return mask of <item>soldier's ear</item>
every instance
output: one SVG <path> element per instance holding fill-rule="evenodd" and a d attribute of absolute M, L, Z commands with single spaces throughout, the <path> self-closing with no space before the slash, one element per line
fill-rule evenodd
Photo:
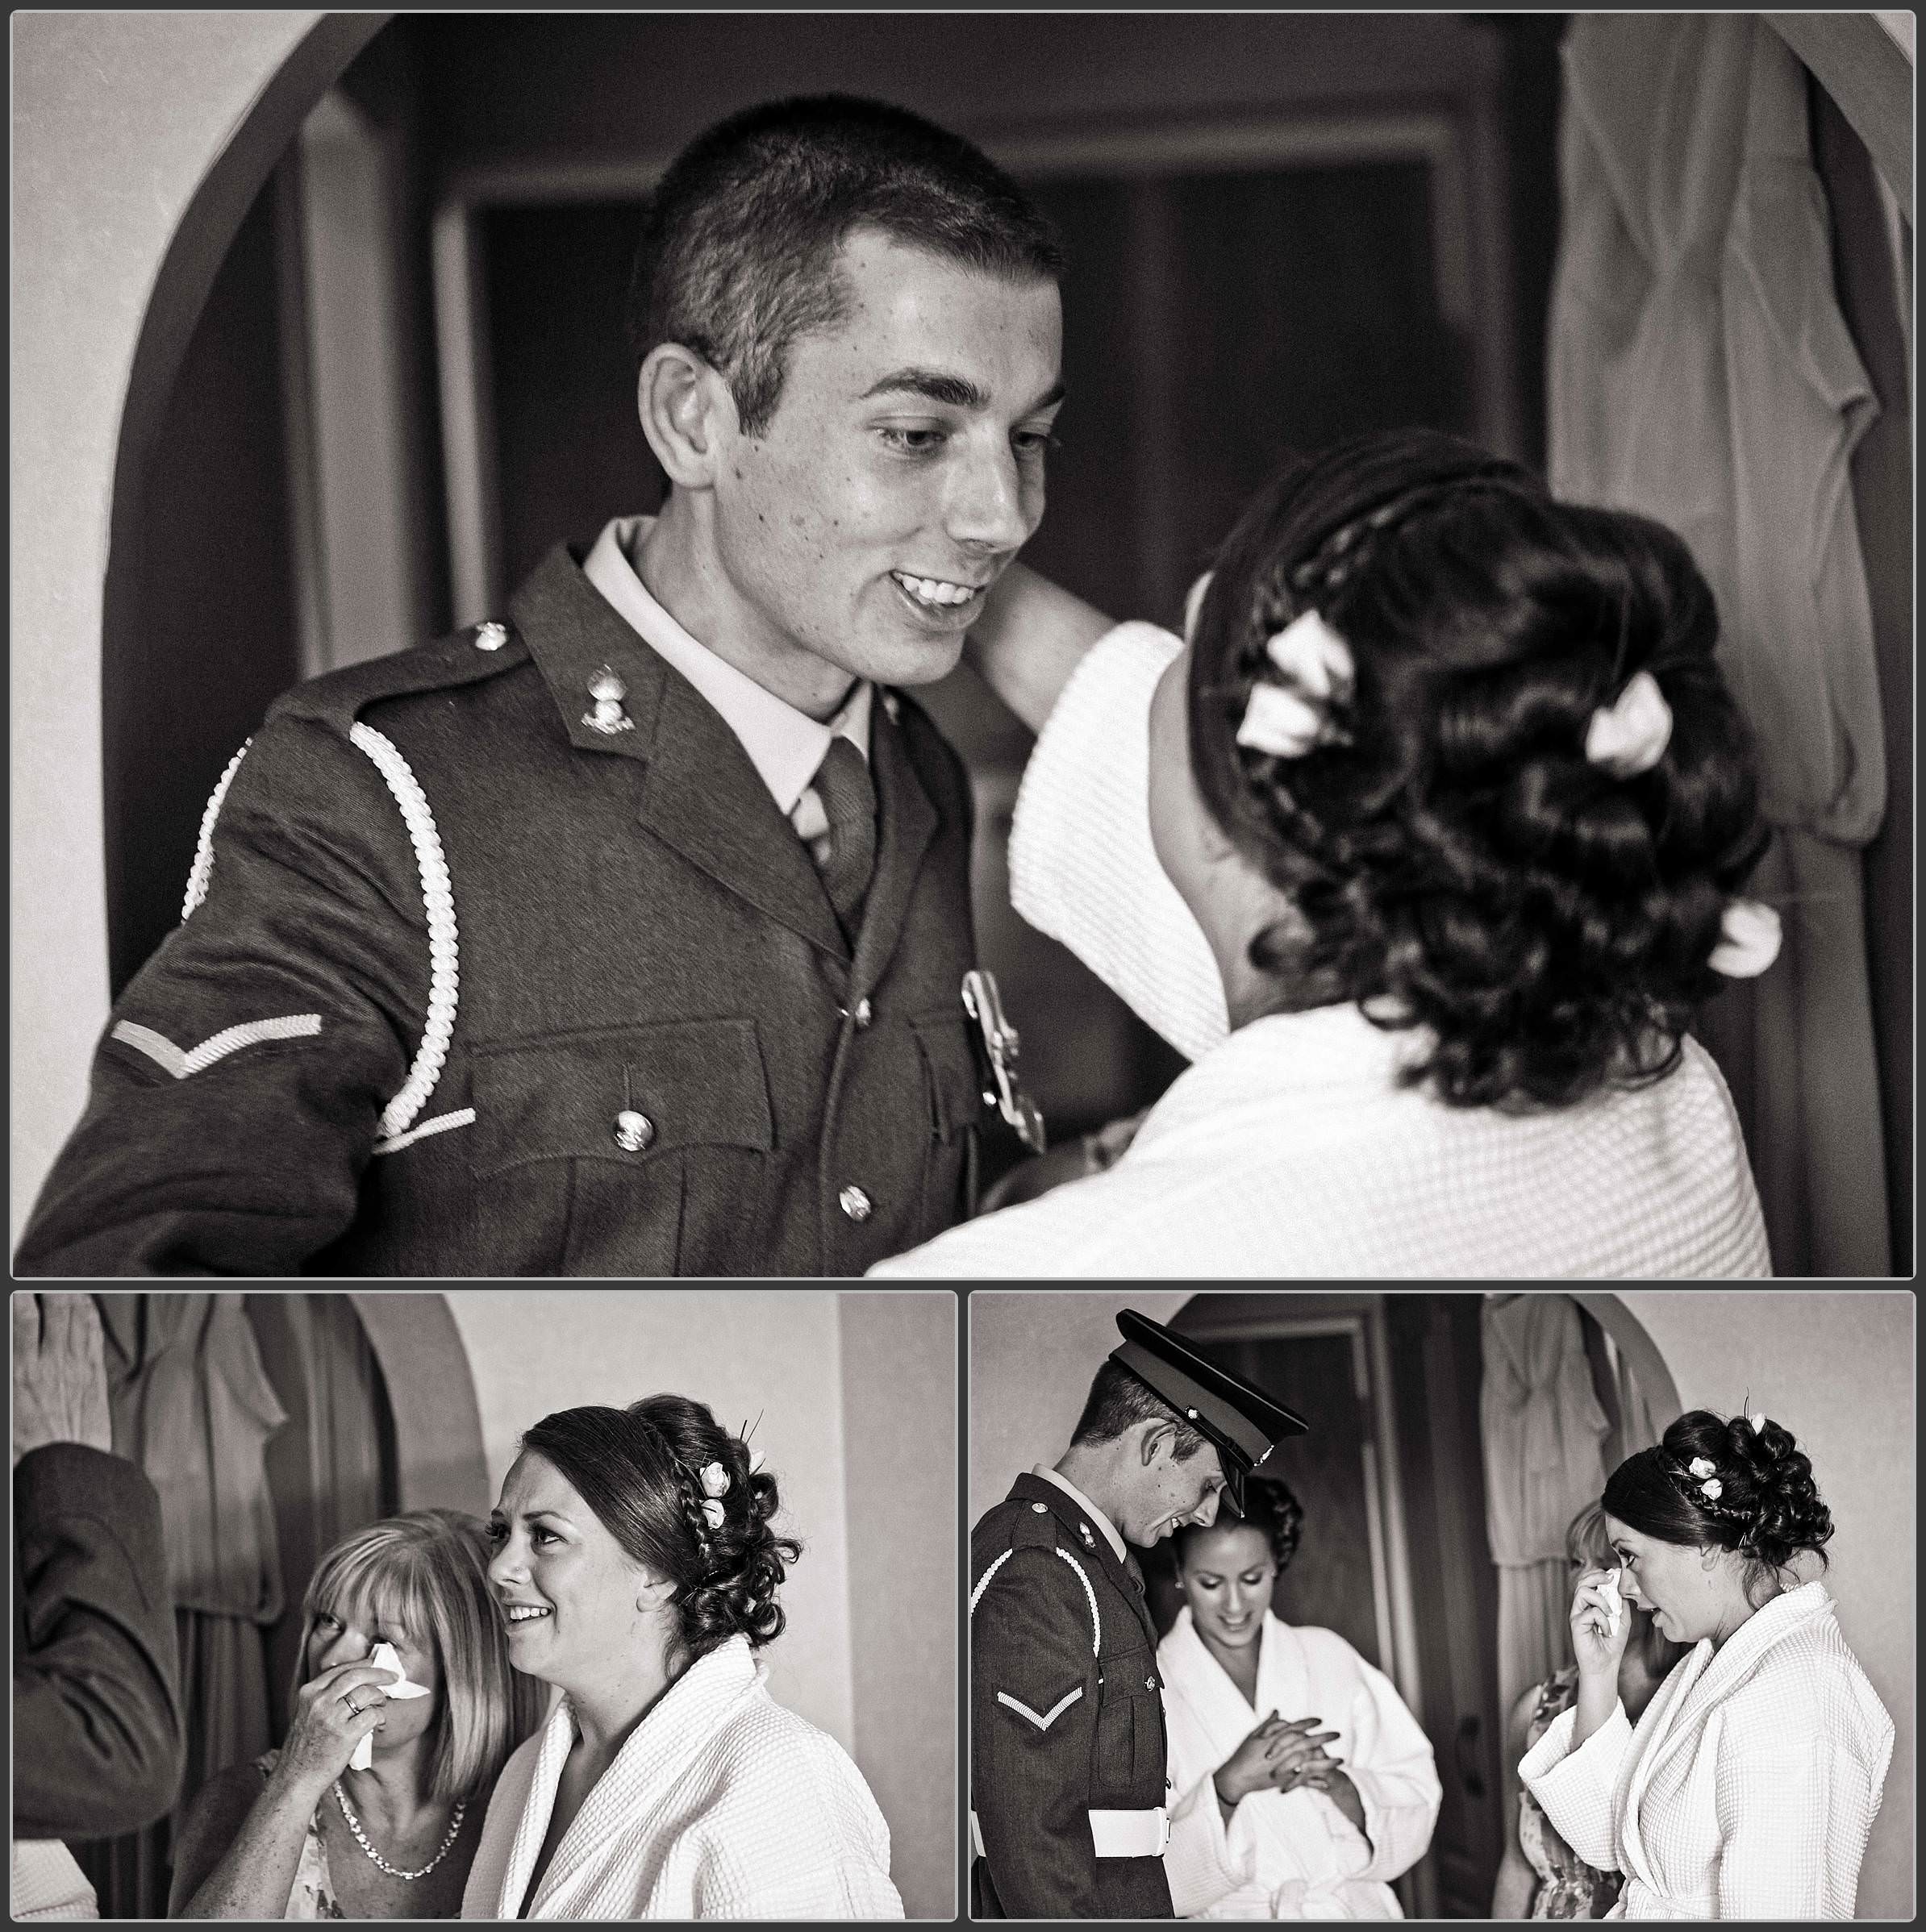
<path fill-rule="evenodd" d="M 1145 1422 L 1140 1445 L 1140 1451 L 1143 1466 L 1146 1468 L 1153 1467 L 1161 1458 L 1166 1457 L 1174 1441 L 1175 1433 L 1174 1426 L 1169 1422 L 1154 1419 Z"/>
<path fill-rule="evenodd" d="M 715 481 L 724 448 L 738 427 L 733 397 L 719 374 L 699 355 L 680 344 L 665 343 L 652 350 L 638 373 L 637 410 L 647 439 L 673 485 L 687 489 L 707 488 Z"/>

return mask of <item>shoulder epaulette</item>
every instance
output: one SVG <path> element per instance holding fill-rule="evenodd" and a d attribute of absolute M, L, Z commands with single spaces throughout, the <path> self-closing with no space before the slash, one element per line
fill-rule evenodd
<path fill-rule="evenodd" d="M 531 653 L 515 627 L 506 620 L 492 619 L 464 628 L 429 643 L 352 664 L 306 681 L 281 696 L 269 709 L 268 718 L 302 718 L 329 723 L 345 735 L 367 707 L 387 699 L 472 684 L 497 676 L 527 661 Z"/>

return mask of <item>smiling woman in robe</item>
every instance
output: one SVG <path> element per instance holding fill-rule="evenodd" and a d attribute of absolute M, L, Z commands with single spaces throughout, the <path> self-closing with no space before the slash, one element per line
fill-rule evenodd
<path fill-rule="evenodd" d="M 841 1746 L 769 1697 L 756 1653 L 784 1628 L 776 1593 L 799 1545 L 773 1532 L 778 1486 L 702 1403 L 661 1394 L 623 1409 L 587 1406 L 552 1414 L 527 1432 L 490 1525 L 496 1551 L 490 1572 L 515 1668 L 561 1690 L 545 1726 L 514 1755 L 497 1786 L 463 1901 L 463 1917 L 483 1919 L 902 1917 L 902 1904 L 889 1876 L 889 1831 L 866 1784 Z"/>
<path fill-rule="evenodd" d="M 1822 1583 L 1797 1581 L 1796 1559 L 1823 1557 L 1833 1525 L 1792 1433 L 1761 1414 L 1730 1418 L 1695 1409 L 1670 1425 L 1661 1443 L 1620 1464 L 1602 1499 L 1620 1576 L 1592 1570 L 1579 1580 L 1570 1615 L 1578 1696 L 1522 1760 L 1518 1772 L 1564 1840 L 1590 1865 L 1626 1875 L 1610 1917 L 1813 1919 L 1853 1917 L 1858 1871 L 1891 1754 L 1894 1726 L 1844 1638 Z M 1619 1694 L 1619 1665 L 1633 1621 L 1624 1605 L 1646 1609 L 1661 1636 L 1690 1647 L 1633 1726 Z"/>
<path fill-rule="evenodd" d="M 1180 1530 L 1174 1542 L 1185 1605 L 1157 1651 L 1166 1694 L 1172 1780 L 1181 1805 L 1205 1779 L 1212 1779 L 1225 1826 L 1219 1892 L 1207 1903 L 1191 1899 L 1187 1916 L 1215 1918 L 1396 1918 L 1403 1915 L 1388 1882 L 1416 1863 L 1428 1848 L 1442 1796 L 1429 1743 L 1387 1678 L 1333 1630 L 1284 1624 L 1269 1608 L 1277 1576 L 1297 1550 L 1303 1509 L 1282 1482 L 1255 1479 L 1246 1485 L 1246 1515 Z"/>

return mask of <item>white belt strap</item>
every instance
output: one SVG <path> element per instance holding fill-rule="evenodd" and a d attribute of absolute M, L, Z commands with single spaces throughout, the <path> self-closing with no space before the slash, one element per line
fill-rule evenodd
<path fill-rule="evenodd" d="M 1161 1807 L 1149 1809 L 1092 1809 L 1089 1812 L 1094 1855 L 1100 1859 L 1161 1858 L 1169 1839 L 1168 1813 Z M 970 1814 L 971 1844 L 976 1857 L 986 1857 L 978 1815 L 973 1808 Z"/>
<path fill-rule="evenodd" d="M 444 1115 L 409 1133 L 435 1088 L 447 1056 L 458 1001 L 458 939 L 451 879 L 431 810 L 406 759 L 385 735 L 358 721 L 350 728 L 349 739 L 376 766 L 400 810 L 413 847 L 423 897 L 430 939 L 430 981 L 423 1036 L 403 1085 L 384 1108 L 373 1153 L 390 1153 L 430 1133 L 473 1122 L 472 1109 Z M 213 866 L 212 835 L 219 812 L 251 739 L 237 752 L 223 773 L 204 812 L 181 914 L 186 922 L 206 897 Z"/>
<path fill-rule="evenodd" d="M 1096 1857 L 1101 1858 L 1161 1858 L 1169 1838 L 1168 1814 L 1163 1807 L 1145 1809 L 1092 1809 L 1089 1813 Z"/>

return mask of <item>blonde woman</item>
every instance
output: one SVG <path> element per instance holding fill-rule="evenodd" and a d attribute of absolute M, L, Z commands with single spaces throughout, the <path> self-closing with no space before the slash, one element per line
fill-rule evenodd
<path fill-rule="evenodd" d="M 540 1688 L 511 1670 L 506 1633 L 487 1588 L 488 1544 L 480 1521 L 455 1511 L 427 1510 L 382 1520 L 348 1537 L 323 1555 L 307 1588 L 292 1724 L 280 1750 L 216 1773 L 189 1804 L 177 1847 L 169 1916 L 215 1918 L 430 1918 L 456 1917 L 491 1792 L 504 1763 L 540 1718 Z M 370 1661 L 378 1643 L 392 1644 L 401 1675 Z M 365 1768 L 350 1762 L 365 1738 L 372 1747 Z M 390 1696 L 397 1685 L 419 1687 L 427 1696 Z"/>

